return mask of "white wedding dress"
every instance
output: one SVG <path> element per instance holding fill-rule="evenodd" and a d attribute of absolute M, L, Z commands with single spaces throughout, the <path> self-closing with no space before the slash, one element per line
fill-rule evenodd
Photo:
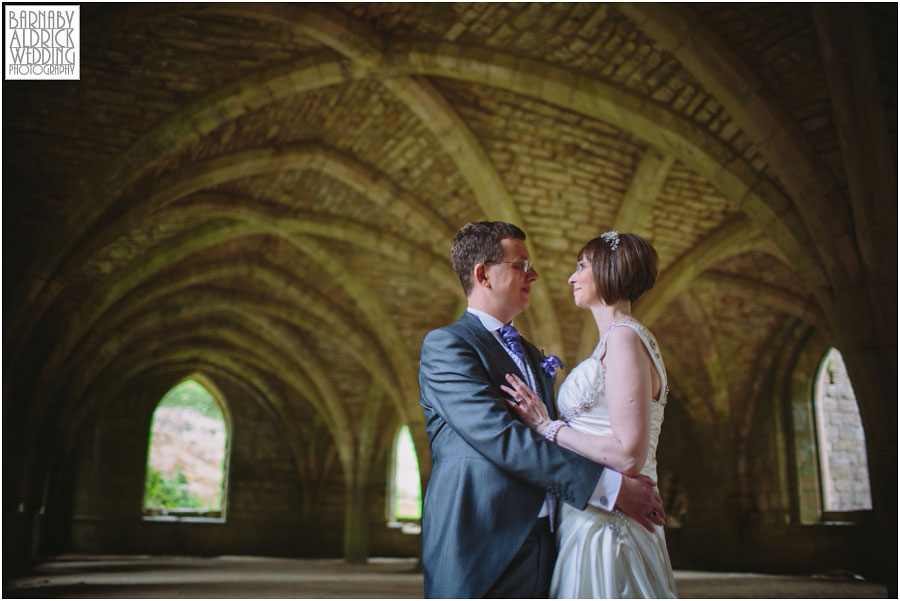
<path fill-rule="evenodd" d="M 583 511 L 566 504 L 561 504 L 560 521 L 557 531 L 558 555 L 552 579 L 550 596 L 556 598 L 676 598 L 676 587 L 662 528 L 657 526 L 652 534 L 635 521 L 616 510 L 611 513 L 589 506 Z M 604 366 L 598 358 L 603 357 L 607 336 L 615 326 L 631 327 L 640 337 L 652 358 L 660 377 L 661 389 L 659 401 L 651 401 L 651 425 L 648 456 L 641 473 L 657 481 L 656 466 L 656 451 L 668 390 L 665 369 L 654 336 L 640 324 L 628 320 L 612 324 L 602 338 L 592 355 L 573 369 L 561 386 L 558 401 L 561 416 L 574 430 L 597 435 L 611 435 L 612 431 L 605 393 Z"/>

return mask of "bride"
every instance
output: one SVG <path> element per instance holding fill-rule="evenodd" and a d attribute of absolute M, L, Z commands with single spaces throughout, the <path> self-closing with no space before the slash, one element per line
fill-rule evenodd
<path fill-rule="evenodd" d="M 592 354 L 574 369 L 560 387 L 558 405 L 563 421 L 551 421 L 542 402 L 517 375 L 507 375 L 510 387 L 501 387 L 516 400 L 507 401 L 525 423 L 540 434 L 562 446 L 631 477 L 642 474 L 656 481 L 656 449 L 668 392 L 665 368 L 654 336 L 631 315 L 632 303 L 655 283 L 659 262 L 654 248 L 639 235 L 608 232 L 588 242 L 580 252 L 575 271 L 569 279 L 576 306 L 592 311 L 601 339 Z M 662 528 L 657 526 L 652 533 L 616 509 L 611 514 L 589 506 L 582 511 L 563 503 L 557 533 L 558 553 L 551 584 L 552 598 L 675 598 L 675 584 Z"/>

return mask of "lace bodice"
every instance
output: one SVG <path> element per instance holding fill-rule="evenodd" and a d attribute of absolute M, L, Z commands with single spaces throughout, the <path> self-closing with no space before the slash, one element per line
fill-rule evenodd
<path fill-rule="evenodd" d="M 667 377 L 657 343 L 651 332 L 637 322 L 629 320 L 611 324 L 600 340 L 593 353 L 572 370 L 561 386 L 558 398 L 559 415 L 572 428 L 582 432 L 599 435 L 612 435 L 612 430 L 608 406 L 605 395 L 605 368 L 600 358 L 604 356 L 607 336 L 612 329 L 619 326 L 628 326 L 636 332 L 646 347 L 659 374 L 661 388 L 660 399 L 651 402 L 650 436 L 647 460 L 641 472 L 656 481 L 656 450 L 668 393 Z"/>

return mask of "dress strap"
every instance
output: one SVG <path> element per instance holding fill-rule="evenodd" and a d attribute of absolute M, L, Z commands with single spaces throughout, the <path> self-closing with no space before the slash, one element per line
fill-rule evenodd
<path fill-rule="evenodd" d="M 591 356 L 596 359 L 599 363 L 605 354 L 607 337 L 614 328 L 620 326 L 627 326 L 633 330 L 638 336 L 646 348 L 657 371 L 660 378 L 661 391 L 659 399 L 653 401 L 665 403 L 668 393 L 668 384 L 666 370 L 655 338 L 649 330 L 639 323 L 630 321 L 622 321 L 612 323 L 602 337 Z"/>
<path fill-rule="evenodd" d="M 622 325 L 633 325 L 629 322 L 624 321 L 620 322 L 615 322 L 611 323 L 600 339 L 591 356 L 598 361 L 601 361 L 603 356 L 605 355 L 606 345 L 607 338 L 610 332 L 616 327 Z"/>

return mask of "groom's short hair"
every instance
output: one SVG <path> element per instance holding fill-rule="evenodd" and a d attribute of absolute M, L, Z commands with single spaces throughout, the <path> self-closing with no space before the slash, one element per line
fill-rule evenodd
<path fill-rule="evenodd" d="M 474 285 L 473 278 L 474 267 L 479 263 L 497 262 L 503 259 L 503 251 L 500 242 L 509 238 L 525 240 L 526 236 L 523 230 L 513 224 L 502 222 L 484 222 L 469 222 L 457 232 L 451 248 L 451 260 L 452 266 L 459 279 L 466 297 L 470 295 Z"/>

